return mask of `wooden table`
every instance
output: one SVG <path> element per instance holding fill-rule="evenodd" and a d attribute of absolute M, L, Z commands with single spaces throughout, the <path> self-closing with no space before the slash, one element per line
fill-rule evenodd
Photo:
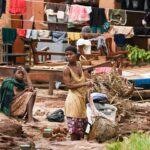
<path fill-rule="evenodd" d="M 42 74 L 47 74 L 49 77 L 48 81 L 49 83 L 49 94 L 52 95 L 53 95 L 53 90 L 55 86 L 55 82 L 58 81 L 62 81 L 60 82 L 64 81 L 62 79 L 63 77 L 62 72 L 63 74 L 64 65 L 62 66 L 35 66 L 31 67 L 31 69 L 29 73 L 30 74 L 41 74 L 41 76 L 42 78 Z M 0 66 L 0 75 L 9 76 L 13 75 L 13 69 L 16 67 L 12 66 Z M 96 67 L 110 66 L 111 63 L 109 61 L 107 62 L 92 66 L 83 66 L 84 69 L 87 68 L 91 69 Z"/>
<path fill-rule="evenodd" d="M 46 67 L 41 68 L 43 67 L 41 66 L 37 67 L 31 67 L 31 69 L 29 73 L 32 74 L 32 73 L 35 74 L 41 74 L 41 78 L 42 76 L 42 74 L 48 74 L 49 78 L 49 94 L 52 95 L 53 95 L 53 90 L 55 86 L 55 81 L 61 81 L 62 83 L 62 77 L 63 67 L 50 67 L 44 68 Z M 14 66 L 0 66 L 0 76 L 9 77 L 13 75 L 13 69 L 16 67 Z"/>
<path fill-rule="evenodd" d="M 40 68 L 36 67 L 38 68 L 32 67 L 31 68 L 31 72 L 30 70 L 31 75 L 32 73 L 36 74 L 34 73 L 40 74 L 38 73 L 44 74 L 48 74 L 49 78 L 49 82 L 48 80 L 49 84 L 49 94 L 52 95 L 53 95 L 53 90 L 55 87 L 55 82 L 58 81 L 62 82 L 63 81 L 62 76 L 64 66 L 59 67 L 57 66 L 58 67 L 54 67 L 44 68 L 46 69 L 42 68 Z"/>

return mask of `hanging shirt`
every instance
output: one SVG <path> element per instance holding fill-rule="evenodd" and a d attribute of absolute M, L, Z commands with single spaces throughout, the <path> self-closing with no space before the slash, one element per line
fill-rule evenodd
<path fill-rule="evenodd" d="M 0 0 L 0 18 L 4 12 L 5 14 L 6 6 L 6 0 Z"/>
<path fill-rule="evenodd" d="M 10 0 L 9 13 L 14 14 L 24 14 L 26 11 L 26 4 L 25 0 Z"/>

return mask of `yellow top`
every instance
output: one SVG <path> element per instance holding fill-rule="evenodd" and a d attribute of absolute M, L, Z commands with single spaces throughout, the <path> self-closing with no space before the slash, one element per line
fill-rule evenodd
<path fill-rule="evenodd" d="M 86 86 L 81 87 L 76 89 L 69 89 L 67 97 L 65 103 L 65 113 L 66 117 L 82 118 L 86 118 L 86 92 L 87 94 Z M 70 68 L 71 76 L 71 83 L 74 84 L 81 83 L 85 82 L 85 77 L 83 72 L 82 70 L 82 74 L 80 78 L 68 65 L 69 70 Z M 82 65 L 80 64 L 79 64 L 77 65 Z"/>

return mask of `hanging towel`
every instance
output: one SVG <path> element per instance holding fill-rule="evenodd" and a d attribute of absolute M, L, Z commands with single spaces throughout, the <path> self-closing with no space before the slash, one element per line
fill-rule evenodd
<path fill-rule="evenodd" d="M 18 36 L 25 37 L 26 37 L 26 29 L 17 29 L 17 32 Z"/>
<path fill-rule="evenodd" d="M 67 35 L 68 43 L 70 43 L 72 41 L 76 41 L 81 38 L 81 33 L 73 32 L 68 32 Z"/>
<path fill-rule="evenodd" d="M 47 16 L 47 21 L 51 23 L 57 23 L 55 22 L 64 23 L 68 21 L 68 13 L 67 15 L 68 11 L 68 5 L 63 4 L 51 3 L 47 3 L 47 5 L 45 7 L 45 12 Z"/>
<path fill-rule="evenodd" d="M 41 38 L 50 38 L 50 31 L 46 30 L 38 30 L 38 37 Z"/>
<path fill-rule="evenodd" d="M 38 30 L 27 29 L 26 34 L 26 38 L 38 39 Z"/>
<path fill-rule="evenodd" d="M 125 38 L 130 38 L 134 36 L 134 34 L 133 27 L 121 26 L 113 26 L 110 32 L 112 35 L 117 34 L 124 34 L 125 36 Z"/>
<path fill-rule="evenodd" d="M 14 14 L 22 14 L 23 15 L 26 11 L 26 1 L 24 0 L 10 0 L 9 13 Z"/>
<path fill-rule="evenodd" d="M 58 42 L 62 43 L 65 38 L 66 38 L 67 34 L 67 32 L 63 32 L 55 31 L 53 32 L 52 33 L 52 39 L 54 42 Z"/>
<path fill-rule="evenodd" d="M 6 44 L 10 43 L 13 44 L 16 38 L 17 34 L 17 32 L 15 28 L 2 28 L 2 35 L 3 43 Z"/>
<path fill-rule="evenodd" d="M 5 14 L 6 6 L 6 0 L 0 0 L 0 18 L 4 12 Z"/>
<path fill-rule="evenodd" d="M 90 20 L 90 18 L 89 14 L 90 14 L 92 10 L 91 7 L 79 5 L 71 5 L 69 13 L 69 22 L 70 22 L 74 24 L 82 24 Z"/>

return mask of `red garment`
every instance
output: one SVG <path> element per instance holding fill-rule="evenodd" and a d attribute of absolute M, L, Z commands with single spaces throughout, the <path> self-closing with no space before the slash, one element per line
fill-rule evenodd
<path fill-rule="evenodd" d="M 26 29 L 17 29 L 17 32 L 18 36 L 25 37 L 26 37 Z"/>
<path fill-rule="evenodd" d="M 26 4 L 25 0 L 10 0 L 9 13 L 14 14 L 24 14 L 26 11 Z"/>

